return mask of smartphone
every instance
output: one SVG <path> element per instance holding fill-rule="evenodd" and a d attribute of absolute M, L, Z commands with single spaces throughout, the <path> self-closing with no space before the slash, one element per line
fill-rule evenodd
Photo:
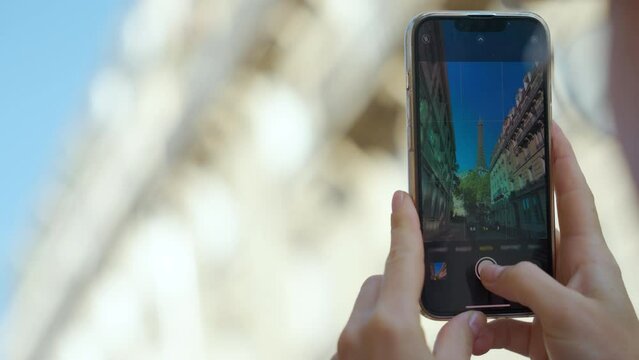
<path fill-rule="evenodd" d="M 529 308 L 489 293 L 479 281 L 479 269 L 484 262 L 511 265 L 528 260 L 554 276 L 554 204 L 550 164 L 551 90 L 551 48 L 548 29 L 541 17 L 530 13 L 442 12 L 420 14 L 409 22 L 405 38 L 405 55 L 407 82 L 407 124 L 410 191 L 419 214 L 425 252 L 425 279 L 420 302 L 424 316 L 436 319 L 446 319 L 468 310 L 479 310 L 490 316 L 523 316 L 532 314 Z"/>

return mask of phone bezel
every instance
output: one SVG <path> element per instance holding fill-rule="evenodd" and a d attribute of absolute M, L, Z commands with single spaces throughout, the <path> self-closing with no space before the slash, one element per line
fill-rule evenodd
<path fill-rule="evenodd" d="M 421 214 L 420 204 L 417 198 L 417 188 L 419 181 L 417 177 L 415 149 L 416 140 L 415 123 L 415 106 L 416 88 L 414 72 L 414 48 L 416 32 L 421 22 L 427 19 L 440 18 L 470 18 L 474 17 L 491 18 L 532 19 L 538 21 L 543 27 L 547 40 L 549 58 L 547 71 L 546 92 L 547 125 L 546 132 L 548 146 L 546 150 L 549 155 L 552 151 L 552 145 L 551 128 L 553 123 L 552 114 L 552 94 L 551 89 L 553 65 L 553 55 L 550 34 L 547 23 L 538 15 L 531 12 L 502 12 L 480 11 L 449 11 L 445 12 L 429 12 L 421 13 L 411 19 L 407 26 L 404 39 L 406 88 L 407 100 L 406 112 L 407 120 L 407 137 L 409 188 L 409 192 L 414 202 L 419 214 Z M 555 216 L 555 204 L 552 166 L 548 165 L 549 191 L 550 233 L 551 251 L 551 275 L 556 278 L 556 241 L 554 220 Z M 531 310 L 514 312 L 506 310 L 502 311 L 497 310 L 486 315 L 490 317 L 526 317 L 534 315 Z M 421 294 L 419 302 L 422 315 L 433 320 L 446 320 L 451 318 L 455 315 L 437 314 L 428 310 L 422 302 Z"/>

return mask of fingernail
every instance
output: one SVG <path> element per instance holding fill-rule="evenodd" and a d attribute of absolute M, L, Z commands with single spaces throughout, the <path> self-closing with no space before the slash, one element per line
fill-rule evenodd
<path fill-rule="evenodd" d="M 399 190 L 394 193 L 392 201 L 392 211 L 395 212 L 399 210 L 404 200 L 406 195 L 405 192 Z"/>
<path fill-rule="evenodd" d="M 480 333 L 481 327 L 480 315 L 477 311 L 472 311 L 468 320 L 468 324 L 475 337 Z"/>
<path fill-rule="evenodd" d="M 480 271 L 481 282 L 494 282 L 499 276 L 504 269 L 504 267 L 496 264 L 492 264 L 486 262 L 486 264 L 481 266 Z"/>

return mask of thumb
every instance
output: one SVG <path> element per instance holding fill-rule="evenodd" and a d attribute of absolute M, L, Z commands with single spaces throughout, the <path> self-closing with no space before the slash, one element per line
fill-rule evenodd
<path fill-rule="evenodd" d="M 456 316 L 446 323 L 439 332 L 433 348 L 433 354 L 436 359 L 465 360 L 470 358 L 472 354 L 473 344 L 481 330 L 486 324 L 486 317 L 483 313 L 476 311 L 469 311 Z"/>
<path fill-rule="evenodd" d="M 500 296 L 528 307 L 545 322 L 549 322 L 557 318 L 563 318 L 562 314 L 570 313 L 570 310 L 576 302 L 575 293 L 558 282 L 540 268 L 532 263 L 524 261 L 512 266 L 502 266 L 491 264 L 487 264 L 481 267 L 481 282 L 490 291 Z"/>

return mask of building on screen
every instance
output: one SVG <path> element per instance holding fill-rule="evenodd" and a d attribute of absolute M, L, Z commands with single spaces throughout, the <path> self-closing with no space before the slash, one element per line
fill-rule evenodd
<path fill-rule="evenodd" d="M 423 217 L 423 231 L 435 235 L 449 220 L 454 209 L 453 193 L 456 165 L 455 141 L 450 108 L 450 95 L 446 68 L 443 62 L 420 62 L 419 98 L 420 144 L 421 170 Z M 443 35 L 438 27 L 431 25 L 432 29 L 427 29 L 428 33 L 433 34 L 432 39 L 439 39 L 429 41 L 423 51 L 427 53 L 436 54 L 436 58 L 443 58 Z"/>
<path fill-rule="evenodd" d="M 505 119 L 500 136 L 493 151 L 490 161 L 490 185 L 492 217 L 496 224 L 508 230 L 517 229 L 521 232 L 512 235 L 534 238 L 544 237 L 546 233 L 545 219 L 546 219 L 545 175 L 546 171 L 544 141 L 544 120 L 543 67 L 537 66 L 525 75 L 522 88 L 517 93 L 515 105 Z"/>

